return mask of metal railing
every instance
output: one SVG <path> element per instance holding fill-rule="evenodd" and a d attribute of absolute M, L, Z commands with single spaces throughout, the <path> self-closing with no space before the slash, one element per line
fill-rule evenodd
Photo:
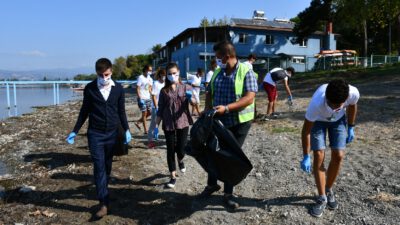
<path fill-rule="evenodd" d="M 20 85 L 25 85 L 23 86 L 32 85 L 53 85 L 53 104 L 55 105 L 59 105 L 60 103 L 60 93 L 59 91 L 60 85 L 85 85 L 91 82 L 92 81 L 76 81 L 70 80 L 72 81 L 0 81 L 0 87 L 5 85 L 6 91 L 7 105 L 7 109 L 10 110 L 11 108 L 11 96 L 10 87 L 14 88 L 13 89 L 13 93 L 14 107 L 15 111 L 17 111 L 17 86 Z M 136 82 L 137 81 L 127 80 L 119 80 L 121 81 L 116 81 L 123 84 L 135 84 Z"/>
<path fill-rule="evenodd" d="M 400 56 L 380 55 L 372 55 L 368 57 L 360 57 L 356 56 L 354 57 L 350 57 L 346 56 L 333 58 L 334 57 L 322 57 L 318 59 L 314 57 L 306 57 L 305 62 L 300 64 L 298 63 L 289 62 L 288 65 L 294 67 L 298 71 L 304 71 L 306 72 L 320 70 L 331 70 L 343 68 L 360 67 L 368 68 L 382 66 L 387 64 L 400 63 Z"/>

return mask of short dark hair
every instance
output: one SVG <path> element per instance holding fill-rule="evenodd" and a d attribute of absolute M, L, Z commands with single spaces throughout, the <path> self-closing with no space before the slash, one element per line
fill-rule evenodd
<path fill-rule="evenodd" d="M 148 71 L 151 66 L 152 65 L 147 64 L 143 67 L 142 72 L 145 73 L 143 72 Z"/>
<path fill-rule="evenodd" d="M 155 75 L 155 79 L 158 80 L 164 75 L 164 76 L 166 75 L 166 71 L 165 68 L 160 67 L 160 69 L 159 67 Z"/>
<path fill-rule="evenodd" d="M 349 86 L 347 82 L 345 80 L 341 79 L 336 79 L 329 82 L 327 87 L 326 90 L 325 94 L 328 101 L 334 104 L 340 104 L 345 102 L 349 95 Z"/>
<path fill-rule="evenodd" d="M 112 64 L 110 60 L 106 58 L 101 58 L 96 61 L 95 66 L 96 72 L 100 72 L 101 73 L 105 71 L 110 68 L 112 68 Z"/>
<path fill-rule="evenodd" d="M 257 58 L 255 54 L 253 53 L 252 53 L 248 55 L 247 59 L 249 60 L 253 59 L 256 60 Z"/>
<path fill-rule="evenodd" d="M 295 72 L 295 69 L 292 67 L 287 67 L 286 70 L 287 71 L 291 73 L 291 76 L 294 76 Z"/>
<path fill-rule="evenodd" d="M 213 46 L 213 48 L 214 52 L 218 52 L 225 56 L 225 55 L 229 55 L 235 57 L 236 57 L 236 51 L 234 46 L 230 41 L 226 40 L 219 42 Z"/>

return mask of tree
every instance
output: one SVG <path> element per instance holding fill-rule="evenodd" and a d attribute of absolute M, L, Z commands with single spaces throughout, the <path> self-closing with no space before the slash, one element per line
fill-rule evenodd
<path fill-rule="evenodd" d="M 207 17 L 205 17 L 201 20 L 200 25 L 200 27 L 209 27 L 210 26 L 210 22 L 208 21 Z"/>
<path fill-rule="evenodd" d="M 159 51 L 160 49 L 161 51 L 162 45 L 161 44 L 157 44 L 152 47 L 152 52 L 155 53 Z"/>

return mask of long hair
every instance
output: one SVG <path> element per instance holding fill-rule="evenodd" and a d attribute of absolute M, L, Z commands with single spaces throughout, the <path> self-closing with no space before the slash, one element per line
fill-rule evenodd
<path fill-rule="evenodd" d="M 164 74 L 165 76 L 166 74 L 166 70 L 164 68 L 160 67 L 157 71 L 154 78 L 156 79 L 154 80 L 160 80 Z"/>
<path fill-rule="evenodd" d="M 165 81 L 165 85 L 163 89 L 162 90 L 166 93 L 167 93 L 172 89 L 171 87 L 173 83 L 167 78 Z M 169 71 L 172 68 L 177 68 L 178 72 L 179 71 L 179 67 L 175 62 L 171 62 L 167 64 L 166 69 L 167 75 Z"/>

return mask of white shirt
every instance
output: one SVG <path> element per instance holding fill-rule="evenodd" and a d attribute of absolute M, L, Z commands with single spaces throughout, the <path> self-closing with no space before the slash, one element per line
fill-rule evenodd
<path fill-rule="evenodd" d="M 201 85 L 201 77 L 199 77 L 195 75 L 195 77 L 194 75 L 191 81 L 191 85 L 198 87 Z"/>
<path fill-rule="evenodd" d="M 270 72 L 269 71 L 266 75 L 263 81 L 264 82 L 268 83 L 274 86 L 276 86 L 276 82 L 273 81 L 271 74 L 272 73 L 278 70 L 284 70 L 281 68 L 276 68 L 272 69 Z M 287 75 L 284 79 L 284 80 L 288 80 L 288 76 Z M 286 69 L 285 72 L 286 74 Z"/>
<path fill-rule="evenodd" d="M 214 73 L 213 70 L 208 71 L 207 73 L 203 78 L 205 83 L 210 83 L 212 77 Z"/>
<path fill-rule="evenodd" d="M 140 75 L 137 80 L 137 85 L 139 88 L 139 92 L 141 99 L 145 100 L 149 100 L 150 98 L 150 87 L 151 87 L 153 83 L 153 79 L 149 76 L 145 77 L 144 75 Z"/>
<path fill-rule="evenodd" d="M 253 66 L 252 63 L 248 62 L 250 61 L 246 61 L 243 63 L 247 66 L 249 66 L 247 67 L 251 70 L 253 70 Z"/>
<path fill-rule="evenodd" d="M 155 96 L 157 103 L 158 104 L 159 99 L 159 95 L 161 91 L 161 90 L 165 85 L 164 81 L 162 84 L 160 81 L 156 80 L 157 81 L 154 81 L 152 88 L 152 90 L 151 94 Z M 152 107 L 155 108 L 154 102 L 152 102 Z"/>
<path fill-rule="evenodd" d="M 314 94 L 307 109 L 305 116 L 306 119 L 312 122 L 319 121 L 330 122 L 334 122 L 342 118 L 345 114 L 347 106 L 357 104 L 358 100 L 360 96 L 358 89 L 356 87 L 349 85 L 349 96 L 340 110 L 336 111 L 329 107 L 326 100 L 325 94 L 328 84 L 324 84 L 319 87 Z"/>
<path fill-rule="evenodd" d="M 98 78 L 97 81 L 97 86 L 100 92 L 105 100 L 106 102 L 108 98 L 111 91 L 112 86 L 115 86 L 115 84 L 113 80 L 111 78 L 109 85 L 105 86 L 104 86 L 100 84 Z"/>

